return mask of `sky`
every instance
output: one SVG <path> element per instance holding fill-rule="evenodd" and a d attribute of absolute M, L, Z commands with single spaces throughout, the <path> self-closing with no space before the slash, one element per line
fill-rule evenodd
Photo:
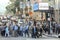
<path fill-rule="evenodd" d="M 0 15 L 3 15 L 6 9 L 4 8 L 8 5 L 9 1 L 10 0 L 0 0 Z"/>

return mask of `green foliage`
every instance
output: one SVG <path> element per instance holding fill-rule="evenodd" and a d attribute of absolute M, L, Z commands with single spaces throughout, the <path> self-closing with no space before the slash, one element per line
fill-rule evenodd
<path fill-rule="evenodd" d="M 20 3 L 20 2 L 21 1 L 17 0 L 15 2 L 15 7 L 18 7 Z"/>
<path fill-rule="evenodd" d="M 32 10 L 32 7 L 28 8 L 31 10 Z"/>
<path fill-rule="evenodd" d="M 15 11 L 16 8 L 15 8 L 14 8 L 10 10 L 13 11 L 14 15 L 16 13 L 16 9 Z"/>

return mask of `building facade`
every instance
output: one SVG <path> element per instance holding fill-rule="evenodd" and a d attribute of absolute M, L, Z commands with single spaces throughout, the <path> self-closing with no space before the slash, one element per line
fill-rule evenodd
<path fill-rule="evenodd" d="M 59 25 L 60 23 L 60 0 L 55 0 L 55 20 Z"/>
<path fill-rule="evenodd" d="M 33 7 L 34 3 L 38 2 L 36 3 L 42 3 L 42 2 L 50 4 L 48 5 L 54 9 L 54 13 L 53 14 L 51 9 L 52 16 L 57 23 L 60 23 L 60 0 L 25 0 L 25 1 L 28 6 L 28 3 L 30 3 L 29 6 L 32 6 L 32 10 L 30 10 L 31 11 L 33 12 L 33 16 L 32 17 L 36 18 L 38 21 L 38 19 L 41 20 L 41 14 L 42 16 L 41 12 L 36 11 L 38 12 L 34 12 Z M 43 16 L 44 18 L 42 19 L 46 18 L 46 12 L 43 12 Z M 22 12 L 25 13 L 25 11 Z M 29 12 L 29 9 L 28 11 Z M 39 16 L 39 17 L 38 18 L 38 16 Z"/>
<path fill-rule="evenodd" d="M 53 7 L 54 10 L 54 6 L 55 2 L 54 0 L 37 0 L 39 1 L 35 0 L 30 0 L 31 2 L 31 4 L 33 4 L 36 2 L 39 4 L 40 3 L 48 3 L 49 5 L 49 6 Z M 46 10 L 44 10 L 43 13 L 37 11 L 38 12 L 34 12 L 34 17 L 35 15 L 38 20 L 40 18 L 41 18 L 42 14 L 43 14 L 43 19 L 46 19 L 48 15 L 47 13 L 49 12 Z M 54 19 L 54 14 L 53 14 L 51 9 L 52 16 Z M 40 16 L 38 19 L 37 16 L 37 15 Z M 33 9 L 33 5 L 32 5 L 32 9 Z M 47 12 L 46 13 L 46 11 L 47 11 Z"/>

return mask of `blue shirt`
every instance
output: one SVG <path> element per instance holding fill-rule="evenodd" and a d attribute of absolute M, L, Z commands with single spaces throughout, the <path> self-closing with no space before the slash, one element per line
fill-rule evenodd
<path fill-rule="evenodd" d="M 8 33 L 9 33 L 9 31 L 8 27 L 6 27 L 5 32 Z"/>
<path fill-rule="evenodd" d="M 22 25 L 21 27 L 20 25 L 20 31 L 24 30 L 23 29 Z"/>
<path fill-rule="evenodd" d="M 29 26 L 27 24 L 25 30 L 28 30 Z"/>
<path fill-rule="evenodd" d="M 34 26 L 34 34 L 36 32 L 36 28 Z"/>
<path fill-rule="evenodd" d="M 16 26 L 13 27 L 14 30 L 18 30 L 18 27 Z"/>

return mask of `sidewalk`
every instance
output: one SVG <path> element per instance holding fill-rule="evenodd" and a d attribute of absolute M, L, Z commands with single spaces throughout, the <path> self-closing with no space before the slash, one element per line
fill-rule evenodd
<path fill-rule="evenodd" d="M 44 35 L 49 37 L 58 38 L 58 35 L 54 34 L 44 34 Z"/>

